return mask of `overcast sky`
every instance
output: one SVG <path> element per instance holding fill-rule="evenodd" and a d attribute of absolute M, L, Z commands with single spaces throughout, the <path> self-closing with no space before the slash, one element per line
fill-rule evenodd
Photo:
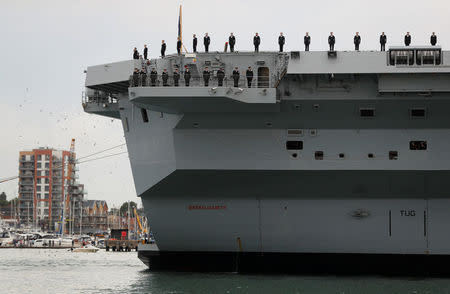
<path fill-rule="evenodd" d="M 78 157 L 124 143 L 122 127 L 119 121 L 83 113 L 81 105 L 81 93 L 84 89 L 84 70 L 88 66 L 130 59 L 135 45 L 141 52 L 144 44 L 148 44 L 151 57 L 157 57 L 162 39 L 166 39 L 169 54 L 176 51 L 177 23 L 179 1 L 172 0 L 158 1 L 78 0 L 0 0 L 0 107 L 1 111 L 0 156 L 0 178 L 18 175 L 18 151 L 44 146 L 69 149 L 71 137 L 76 139 L 76 150 Z M 450 48 L 450 4 L 447 0 L 409 1 L 380 0 L 376 1 L 350 0 L 343 1 L 327 0 L 316 1 L 206 0 L 184 0 L 183 5 L 183 33 L 185 46 L 190 50 L 192 33 L 202 36 L 208 31 L 212 42 L 210 50 L 221 50 L 230 32 L 234 32 L 237 39 L 236 50 L 252 50 L 252 37 L 255 32 L 260 33 L 262 41 L 260 50 L 276 50 L 278 33 L 284 32 L 286 39 L 286 50 L 298 50 L 302 48 L 302 37 L 307 30 L 312 37 L 311 50 L 324 50 L 329 32 L 336 33 L 336 50 L 351 50 L 354 32 L 359 31 L 362 37 L 361 50 L 374 50 L 379 48 L 378 37 L 382 30 L 388 35 L 388 45 L 401 45 L 405 32 L 410 31 L 413 37 L 413 44 L 421 45 L 428 44 L 431 32 L 435 30 L 439 38 L 438 42 L 445 48 Z M 79 181 L 85 184 L 89 199 L 105 199 L 113 206 L 127 200 L 137 200 L 127 154 L 80 165 Z M 0 192 L 5 191 L 10 199 L 17 194 L 17 180 L 0 185 Z M 127 150 L 120 147 L 111 153 Z"/>

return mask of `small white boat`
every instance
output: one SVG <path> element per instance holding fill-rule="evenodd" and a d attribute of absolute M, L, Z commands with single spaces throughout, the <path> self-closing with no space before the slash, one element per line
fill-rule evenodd
<path fill-rule="evenodd" d="M 14 235 L 11 233 L 7 231 L 3 232 L 0 232 L 0 247 L 12 247 L 14 244 Z"/>
<path fill-rule="evenodd" d="M 73 252 L 81 252 L 94 253 L 100 250 L 100 249 L 92 245 L 84 245 L 86 246 L 81 246 L 83 247 L 73 249 Z"/>

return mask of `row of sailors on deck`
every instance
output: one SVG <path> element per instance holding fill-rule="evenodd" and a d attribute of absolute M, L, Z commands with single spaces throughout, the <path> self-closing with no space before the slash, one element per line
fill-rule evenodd
<path fill-rule="evenodd" d="M 234 52 L 236 42 L 236 38 L 233 33 L 231 33 L 228 41 L 225 46 L 225 50 L 226 52 L 229 44 L 230 52 Z M 257 32 L 253 38 L 254 51 L 259 53 L 259 47 L 261 43 L 261 38 Z M 336 41 L 336 36 L 331 32 L 328 38 L 329 50 L 333 52 Z M 206 33 L 203 39 L 204 49 L 206 53 L 208 53 L 211 42 L 210 36 Z M 283 52 L 285 43 L 285 37 L 282 32 L 278 38 L 279 52 Z M 358 51 L 361 43 L 361 37 L 358 31 L 355 33 L 354 40 L 355 50 Z M 311 37 L 308 32 L 307 32 L 304 38 L 305 51 L 308 51 L 311 43 Z M 380 36 L 381 51 L 385 51 L 385 46 L 387 42 L 387 37 L 384 32 Z M 405 46 L 409 46 L 411 43 L 411 36 L 409 32 L 403 37 Z M 430 38 L 430 44 L 434 47 L 437 43 L 437 36 L 434 31 Z M 164 40 L 162 40 L 161 51 L 161 57 L 165 57 L 167 46 Z M 198 44 L 196 35 L 194 33 L 193 38 L 193 52 L 197 54 L 197 44 Z M 182 43 L 180 37 L 177 40 L 177 50 L 179 56 L 181 53 Z M 143 55 L 143 59 L 147 61 L 148 55 L 148 49 L 147 45 L 144 45 Z M 133 59 L 137 59 L 142 58 L 137 49 L 138 48 L 134 48 L 133 55 Z"/>
<path fill-rule="evenodd" d="M 135 68 L 132 79 L 132 86 L 136 87 L 141 85 L 146 87 L 147 76 L 147 72 L 144 67 L 140 72 L 138 68 Z M 157 86 L 158 76 L 158 72 L 153 67 L 149 74 L 150 81 L 149 86 L 153 87 Z M 235 67 L 232 73 L 231 77 L 233 80 L 233 87 L 239 87 L 240 73 L 238 67 Z M 205 87 L 209 87 L 209 82 L 211 78 L 211 72 L 208 67 L 205 67 L 202 75 Z M 222 87 L 226 75 L 224 69 L 220 68 L 216 73 L 219 88 Z M 251 88 L 254 75 L 250 65 L 246 71 L 245 76 L 247 80 L 247 87 Z M 181 74 L 178 68 L 175 68 L 172 77 L 174 86 L 178 88 Z M 161 75 L 161 78 L 163 86 L 169 86 L 169 75 L 166 68 L 164 69 Z M 186 88 L 190 86 L 191 74 L 187 66 L 183 74 Z"/>

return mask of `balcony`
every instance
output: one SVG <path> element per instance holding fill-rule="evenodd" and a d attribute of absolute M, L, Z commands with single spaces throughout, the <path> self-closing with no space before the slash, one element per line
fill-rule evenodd
<path fill-rule="evenodd" d="M 19 162 L 22 163 L 34 163 L 34 159 L 32 160 L 33 159 L 20 158 L 19 156 Z"/>
<path fill-rule="evenodd" d="M 19 185 L 24 186 L 29 186 L 34 184 L 34 182 L 32 181 L 28 181 L 30 180 L 26 181 L 22 180 L 19 182 Z"/>
<path fill-rule="evenodd" d="M 23 173 L 18 177 L 21 178 L 34 178 L 34 173 Z"/>
<path fill-rule="evenodd" d="M 29 164 L 27 165 L 20 165 L 19 169 L 22 170 L 33 170 L 34 172 L 34 168 L 35 169 L 33 164 Z"/>
<path fill-rule="evenodd" d="M 32 188 L 19 187 L 19 193 L 33 193 L 34 189 Z"/>

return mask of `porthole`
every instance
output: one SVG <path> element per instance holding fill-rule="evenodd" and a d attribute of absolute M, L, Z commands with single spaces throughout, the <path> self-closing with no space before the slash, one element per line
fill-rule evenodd
<path fill-rule="evenodd" d="M 360 108 L 360 116 L 363 117 L 374 117 L 375 115 L 375 110 L 372 108 Z"/>
<path fill-rule="evenodd" d="M 303 148 L 303 141 L 287 141 L 286 144 L 286 149 L 289 150 L 302 150 Z"/>
<path fill-rule="evenodd" d="M 427 150 L 427 141 L 410 141 L 409 148 L 410 146 L 410 150 Z"/>
<path fill-rule="evenodd" d="M 322 151 L 316 151 L 315 154 L 315 159 L 318 160 L 323 160 L 324 156 L 324 152 Z"/>
<path fill-rule="evenodd" d="M 398 158 L 398 151 L 389 151 L 389 160 L 397 160 Z"/>
<path fill-rule="evenodd" d="M 426 116 L 426 110 L 423 108 L 412 108 L 414 109 L 410 109 L 410 116 L 412 119 L 419 118 L 425 118 Z"/>

